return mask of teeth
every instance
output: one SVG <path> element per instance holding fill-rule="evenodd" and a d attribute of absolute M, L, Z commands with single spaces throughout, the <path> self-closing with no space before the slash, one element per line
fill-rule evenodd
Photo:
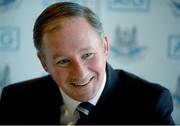
<path fill-rule="evenodd" d="M 88 82 L 77 84 L 79 83 L 72 83 L 73 85 L 78 86 L 84 86 L 90 82 L 94 77 L 93 77 L 91 78 L 87 81 Z"/>
<path fill-rule="evenodd" d="M 76 84 L 76 83 L 73 85 L 78 86 L 82 86 L 87 84 L 88 83 L 89 83 L 89 81 L 85 83 L 80 84 Z"/>

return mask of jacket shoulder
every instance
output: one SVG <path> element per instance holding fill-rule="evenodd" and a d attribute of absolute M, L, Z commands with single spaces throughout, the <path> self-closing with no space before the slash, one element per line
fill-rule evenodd
<path fill-rule="evenodd" d="M 163 91 L 168 90 L 167 88 L 157 83 L 151 82 L 140 77 L 136 75 L 123 70 L 116 70 L 116 71 L 118 75 L 118 79 L 119 77 L 120 82 L 122 82 L 123 86 L 128 87 L 126 88 L 131 89 L 135 91 L 143 91 L 146 95 L 149 92 L 155 92 L 153 93 L 158 92 L 156 93 L 160 92 L 159 93 Z M 147 93 L 144 92 L 146 91 Z"/>
<path fill-rule="evenodd" d="M 13 83 L 5 87 L 5 88 L 14 89 L 19 88 L 23 88 L 35 85 L 36 83 L 36 85 L 41 83 L 44 82 L 45 82 L 51 77 L 47 76 L 42 76 L 44 77 L 40 77 L 27 80 L 19 82 Z"/>
<path fill-rule="evenodd" d="M 47 76 L 42 77 L 26 80 L 21 82 L 13 83 L 3 88 L 1 96 L 2 97 L 7 94 L 10 95 L 17 95 L 28 94 L 28 92 L 33 91 L 37 91 L 35 90 L 39 91 L 40 88 L 44 86 L 46 86 L 50 83 L 52 83 L 52 80 L 50 76 L 49 75 Z"/>

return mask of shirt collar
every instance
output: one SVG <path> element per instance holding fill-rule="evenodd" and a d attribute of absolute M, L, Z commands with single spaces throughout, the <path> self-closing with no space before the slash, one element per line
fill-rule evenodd
<path fill-rule="evenodd" d="M 78 101 L 73 99 L 66 94 L 65 93 L 61 88 L 60 89 L 64 103 L 70 113 L 73 114 L 75 110 L 77 107 L 81 102 Z M 106 71 L 104 75 L 103 81 L 100 88 L 95 97 L 89 100 L 88 102 L 89 102 L 95 106 L 97 103 L 104 89 L 106 81 Z"/>

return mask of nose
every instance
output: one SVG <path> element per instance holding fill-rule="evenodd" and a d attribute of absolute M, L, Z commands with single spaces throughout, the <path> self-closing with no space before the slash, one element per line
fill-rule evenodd
<path fill-rule="evenodd" d="M 77 61 L 79 62 L 74 62 L 72 66 L 71 72 L 71 76 L 73 80 L 77 80 L 78 81 L 83 79 L 86 78 L 87 72 L 88 72 L 87 69 L 86 63 L 85 65 L 83 62 L 81 62 Z"/>

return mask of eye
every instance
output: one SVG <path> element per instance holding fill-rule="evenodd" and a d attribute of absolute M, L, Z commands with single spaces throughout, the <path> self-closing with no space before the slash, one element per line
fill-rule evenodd
<path fill-rule="evenodd" d="M 65 59 L 61 59 L 63 60 L 59 60 L 56 64 L 57 64 L 62 67 L 65 67 L 69 65 L 70 61 L 71 60 Z"/>
<path fill-rule="evenodd" d="M 94 53 L 87 53 L 83 55 L 82 58 L 83 59 L 91 59 L 94 55 Z"/>

